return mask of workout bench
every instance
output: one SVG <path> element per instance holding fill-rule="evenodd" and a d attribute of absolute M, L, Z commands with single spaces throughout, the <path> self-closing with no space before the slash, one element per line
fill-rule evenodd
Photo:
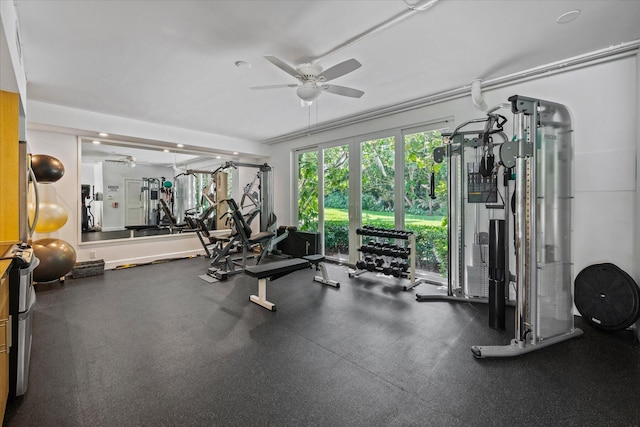
<path fill-rule="evenodd" d="M 245 273 L 250 276 L 258 278 L 258 295 L 251 295 L 249 300 L 272 311 L 276 311 L 276 305 L 266 300 L 266 285 L 268 279 L 272 281 L 298 270 L 309 267 L 313 265 L 321 271 L 322 276 L 315 276 L 314 281 L 339 288 L 339 283 L 335 281 L 328 279 L 326 267 L 320 262 L 324 260 L 324 255 L 309 255 L 302 259 L 298 258 L 289 259 L 273 262 L 267 264 L 245 267 Z"/>
<path fill-rule="evenodd" d="M 266 300 L 266 285 L 267 279 L 272 281 L 298 270 L 309 267 L 309 261 L 303 259 L 295 258 L 273 262 L 267 264 L 245 267 L 245 273 L 250 276 L 258 278 L 258 295 L 251 295 L 249 300 L 271 311 L 276 311 L 276 305 Z"/>

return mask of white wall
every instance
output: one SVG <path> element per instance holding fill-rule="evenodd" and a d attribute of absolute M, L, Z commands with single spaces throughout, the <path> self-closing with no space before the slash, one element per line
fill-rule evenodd
<path fill-rule="evenodd" d="M 573 113 L 575 158 L 575 196 L 573 230 L 574 256 L 574 275 L 593 263 L 612 262 L 631 274 L 640 283 L 640 265 L 637 261 L 640 257 L 640 237 L 637 228 L 637 212 L 640 208 L 636 195 L 637 179 L 637 152 L 640 147 L 638 136 L 638 69 L 636 56 L 624 58 L 560 73 L 491 90 L 485 92 L 485 99 L 490 107 L 506 101 L 508 97 L 516 94 L 566 104 Z M 387 129 L 410 127 L 415 124 L 433 122 L 446 117 L 455 117 L 453 127 L 469 119 L 482 117 L 482 113 L 475 109 L 469 96 L 428 106 L 423 108 L 327 132 L 272 146 L 271 161 L 274 167 L 276 187 L 275 202 L 276 211 L 281 223 L 292 223 L 292 199 L 294 182 L 291 171 L 293 159 L 290 151 L 297 147 L 313 146 L 324 142 L 373 133 Z M 512 118 L 508 110 L 501 110 L 507 118 Z M 513 123 L 507 123 L 508 130 Z"/>
<path fill-rule="evenodd" d="M 18 23 L 17 12 L 13 1 L 0 1 L 0 89 L 20 94 L 21 107 L 26 107 L 26 75 L 20 52 L 18 50 L 18 46 L 16 38 L 17 30 L 16 26 Z"/>
<path fill-rule="evenodd" d="M 112 162 L 103 162 L 103 179 L 102 183 L 105 190 L 103 206 L 103 231 L 122 230 L 125 226 L 126 201 L 125 200 L 126 184 L 125 180 L 131 179 L 142 180 L 142 178 L 159 178 L 163 177 L 173 182 L 173 170 L 169 168 L 146 165 L 138 163 L 135 168 L 127 167 L 125 164 Z M 161 212 L 161 217 L 165 215 Z"/>
<path fill-rule="evenodd" d="M 251 154 L 266 155 L 268 150 L 261 143 L 230 137 L 152 123 L 72 108 L 30 100 L 28 105 L 29 109 L 28 121 L 30 125 L 41 125 L 83 130 L 95 133 L 104 132 L 115 135 L 121 135 L 133 138 L 141 138 L 153 141 L 167 142 L 175 144 L 180 143 L 192 146 L 209 148 L 229 152 L 229 147 L 238 152 Z"/>
<path fill-rule="evenodd" d="M 640 171 L 640 54 L 636 58 L 636 109 L 634 115 L 636 119 L 636 188 L 635 221 L 636 225 L 635 234 L 635 242 L 634 253 L 636 260 L 640 257 L 640 226 L 638 226 L 638 218 L 640 218 L 640 190 L 640 173 L 637 172 Z M 635 276 L 633 273 L 629 273 L 635 278 L 636 282 L 640 284 L 640 262 L 635 262 Z M 640 341 L 640 319 L 635 325 L 635 332 L 636 336 Z"/>

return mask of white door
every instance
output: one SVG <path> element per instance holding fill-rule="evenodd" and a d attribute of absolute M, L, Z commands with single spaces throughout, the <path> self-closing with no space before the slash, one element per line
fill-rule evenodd
<path fill-rule="evenodd" d="M 125 182 L 125 225 L 142 225 L 146 224 L 144 215 L 143 192 L 142 194 L 143 180 L 126 179 Z"/>

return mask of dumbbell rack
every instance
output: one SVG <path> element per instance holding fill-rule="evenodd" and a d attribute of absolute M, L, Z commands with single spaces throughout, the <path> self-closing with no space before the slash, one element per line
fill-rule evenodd
<path fill-rule="evenodd" d="M 349 277 L 357 277 L 368 272 L 380 273 L 398 278 L 409 279 L 409 284 L 403 286 L 403 290 L 410 290 L 422 281 L 416 279 L 415 271 L 416 263 L 415 255 L 416 241 L 415 233 L 409 231 L 379 228 L 370 226 L 365 226 L 356 230 L 357 235 L 375 238 L 366 245 L 362 245 L 357 249 L 361 254 L 361 259 L 356 262 L 356 270 L 349 270 Z M 397 240 L 403 241 L 403 245 L 399 245 L 390 241 Z"/>

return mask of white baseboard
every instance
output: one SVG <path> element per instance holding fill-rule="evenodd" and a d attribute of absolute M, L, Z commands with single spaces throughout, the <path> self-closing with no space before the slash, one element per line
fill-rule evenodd
<path fill-rule="evenodd" d="M 117 260 L 113 260 L 105 263 L 105 270 L 116 269 L 114 268 L 125 266 L 130 266 L 150 263 L 165 260 L 184 258 L 193 257 L 206 254 L 203 249 L 199 249 L 197 250 L 191 250 L 176 252 L 165 253 L 160 255 L 155 255 L 131 258 L 126 258 Z"/>

